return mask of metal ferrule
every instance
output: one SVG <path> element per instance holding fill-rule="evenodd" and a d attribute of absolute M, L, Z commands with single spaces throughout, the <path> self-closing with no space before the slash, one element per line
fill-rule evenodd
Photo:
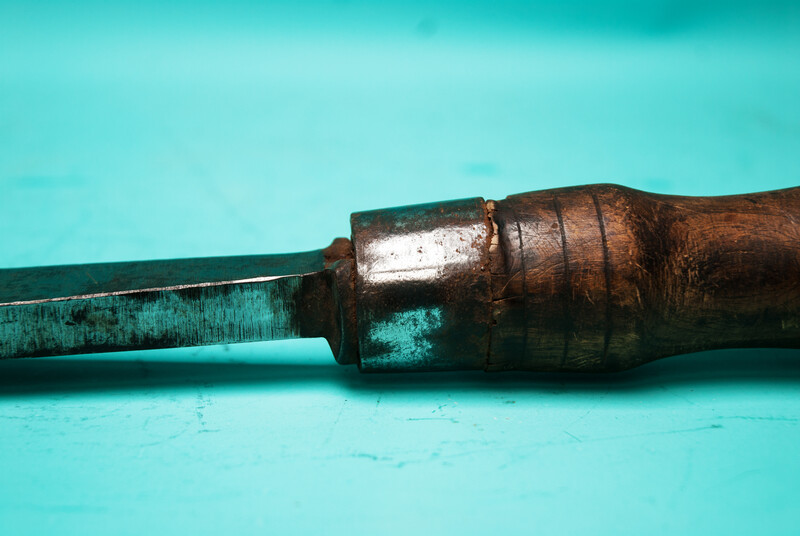
<path fill-rule="evenodd" d="M 355 287 L 360 366 L 363 371 L 474 369 L 485 369 L 489 349 L 490 311 L 490 275 L 488 254 L 491 228 L 483 198 L 462 200 L 386 209 L 352 214 L 351 221 L 356 264 Z"/>

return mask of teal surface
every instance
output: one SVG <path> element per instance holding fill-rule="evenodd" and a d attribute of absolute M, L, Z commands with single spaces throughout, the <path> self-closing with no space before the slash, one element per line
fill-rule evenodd
<path fill-rule="evenodd" d="M 313 250 L 349 233 L 348 214 L 355 210 L 480 195 L 491 198 L 548 187 L 608 180 L 657 192 L 707 195 L 779 188 L 800 184 L 800 10 L 791 2 L 618 2 L 518 3 L 319 2 L 267 4 L 234 1 L 194 3 L 0 2 L 0 266 L 12 266 Z M 614 376 L 443 374 L 368 376 L 335 364 L 323 340 L 0 362 L 0 534 L 525 534 L 798 533 L 800 521 L 800 351 L 727 351 L 677 357 Z"/>

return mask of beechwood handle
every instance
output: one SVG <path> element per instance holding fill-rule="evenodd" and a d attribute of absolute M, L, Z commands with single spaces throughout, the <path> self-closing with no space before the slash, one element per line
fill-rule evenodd
<path fill-rule="evenodd" d="M 669 355 L 729 347 L 800 347 L 800 188 L 726 197 L 687 197 L 652 194 L 614 185 L 594 185 L 521 194 L 488 204 L 496 235 L 491 250 L 492 322 L 488 369 L 579 370 L 622 370 Z"/>

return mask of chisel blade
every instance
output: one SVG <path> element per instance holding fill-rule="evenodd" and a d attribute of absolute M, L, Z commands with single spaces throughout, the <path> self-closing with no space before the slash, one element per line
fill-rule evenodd
<path fill-rule="evenodd" d="M 313 337 L 327 337 L 332 346 L 340 344 L 340 330 L 334 286 L 336 255 L 347 250 L 339 241 L 338 247 L 292 254 L 130 262 L 6 269 L 0 270 L 0 359 L 220 344 Z"/>

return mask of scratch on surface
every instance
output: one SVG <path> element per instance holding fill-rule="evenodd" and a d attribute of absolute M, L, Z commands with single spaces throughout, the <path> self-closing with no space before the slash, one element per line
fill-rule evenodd
<path fill-rule="evenodd" d="M 207 423 L 204 417 L 204 411 L 207 406 L 211 405 L 210 399 L 205 396 L 199 388 L 198 390 L 196 400 L 195 410 L 195 414 L 198 422 L 200 426 L 199 432 L 207 431 L 206 427 Z"/>
<path fill-rule="evenodd" d="M 718 416 L 717 419 L 722 420 L 737 420 L 760 421 L 789 422 L 797 423 L 800 419 L 796 418 L 786 417 L 760 416 Z"/>
<path fill-rule="evenodd" d="M 446 421 L 454 423 L 459 423 L 459 421 L 453 418 L 441 417 L 422 417 L 420 418 L 407 418 L 406 421 Z"/>
<path fill-rule="evenodd" d="M 329 444 L 332 439 L 335 430 L 339 422 L 342 415 L 344 409 L 347 403 L 347 399 L 345 399 L 342 404 L 336 418 L 333 423 L 326 439 L 323 444 L 324 447 Z"/>
<path fill-rule="evenodd" d="M 662 390 L 679 399 L 683 400 L 689 404 L 696 407 L 698 406 L 698 404 L 689 399 L 687 396 L 678 393 L 671 389 L 665 385 L 660 385 Z"/>
<path fill-rule="evenodd" d="M 189 423 L 181 430 L 175 433 L 174 433 L 163 439 L 151 442 L 139 444 L 139 448 L 142 448 L 156 446 L 166 443 L 175 439 L 179 437 L 185 433 L 189 427 Z"/>
<path fill-rule="evenodd" d="M 389 457 L 383 456 L 379 456 L 367 453 L 355 453 L 350 456 L 353 458 L 363 458 L 368 459 L 374 461 L 388 461 L 390 462 L 394 460 Z"/>
<path fill-rule="evenodd" d="M 713 488 L 723 487 L 735 484 L 761 473 L 763 469 L 757 468 L 745 470 L 730 478 L 718 484 Z"/>
<path fill-rule="evenodd" d="M 376 422 L 377 417 L 378 417 L 381 401 L 383 394 L 383 392 L 379 392 L 376 401 L 372 414 L 369 419 L 373 422 Z"/>
<path fill-rule="evenodd" d="M 596 406 L 596 403 L 595 405 L 586 410 L 581 416 L 575 419 L 571 422 L 569 426 L 571 426 L 581 421 L 585 418 L 593 411 Z"/>
<path fill-rule="evenodd" d="M 89 271 L 88 269 L 84 271 L 86 272 L 85 273 L 90 280 L 96 285 L 99 285 L 98 281 L 95 279 Z"/>
<path fill-rule="evenodd" d="M 436 410 L 432 410 L 432 413 L 434 413 L 437 411 L 441 411 L 441 410 L 449 405 L 448 403 L 443 403 L 438 406 Z"/>
<path fill-rule="evenodd" d="M 651 436 L 666 435 L 687 433 L 705 431 L 716 429 L 721 429 L 724 427 L 719 424 L 713 424 L 707 426 L 692 428 L 670 430 L 623 435 L 598 438 L 598 440 L 609 440 Z"/>
<path fill-rule="evenodd" d="M 582 442 L 582 440 L 573 434 L 565 430 L 564 429 L 564 433 L 570 437 L 574 439 L 578 442 Z"/>

